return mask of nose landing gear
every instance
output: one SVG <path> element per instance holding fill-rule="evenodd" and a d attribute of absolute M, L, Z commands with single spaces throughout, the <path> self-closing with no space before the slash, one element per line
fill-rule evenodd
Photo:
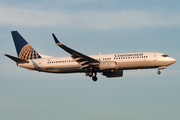
<path fill-rule="evenodd" d="M 160 66 L 162 67 L 158 67 L 158 72 L 157 72 L 159 76 L 161 73 L 160 69 L 161 70 L 162 69 L 166 69 L 166 66 Z"/>
<path fill-rule="evenodd" d="M 157 74 L 158 73 L 159 76 L 161 73 L 162 72 L 158 70 Z"/>

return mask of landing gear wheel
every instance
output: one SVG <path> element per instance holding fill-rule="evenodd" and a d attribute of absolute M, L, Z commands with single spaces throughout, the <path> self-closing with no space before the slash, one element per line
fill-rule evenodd
<path fill-rule="evenodd" d="M 161 72 L 160 71 L 157 72 L 160 76 Z"/>
<path fill-rule="evenodd" d="M 88 76 L 91 77 L 93 76 L 93 72 L 88 72 Z"/>
<path fill-rule="evenodd" d="M 95 76 L 93 76 L 92 79 L 93 81 L 97 81 L 97 77 Z"/>

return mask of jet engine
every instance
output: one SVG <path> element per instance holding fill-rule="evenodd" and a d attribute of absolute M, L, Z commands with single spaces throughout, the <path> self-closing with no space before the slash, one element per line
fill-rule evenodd
<path fill-rule="evenodd" d="M 109 78 L 112 77 L 122 77 L 123 75 L 123 70 L 117 70 L 119 71 L 107 72 L 103 72 L 103 74 L 101 74 Z"/>
<path fill-rule="evenodd" d="M 106 62 L 101 62 L 99 65 L 99 69 L 102 70 L 116 70 L 117 68 L 117 63 L 114 61 L 104 61 Z"/>

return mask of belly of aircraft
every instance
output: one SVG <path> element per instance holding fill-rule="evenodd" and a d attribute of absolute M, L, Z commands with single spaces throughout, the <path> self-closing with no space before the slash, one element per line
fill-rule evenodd
<path fill-rule="evenodd" d="M 151 61 L 133 61 L 119 62 L 117 63 L 118 67 L 118 69 L 137 69 L 141 68 L 142 69 L 151 68 L 155 68 L 159 66 L 163 66 L 164 64 L 160 61 L 153 61 L 149 60 Z"/>
<path fill-rule="evenodd" d="M 80 68 L 82 67 L 49 67 L 47 68 L 43 68 L 41 69 L 43 73 L 44 72 L 57 73 L 73 73 L 80 72 L 84 71 Z"/>

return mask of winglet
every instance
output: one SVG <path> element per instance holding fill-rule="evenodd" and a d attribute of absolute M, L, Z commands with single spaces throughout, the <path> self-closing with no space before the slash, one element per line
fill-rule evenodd
<path fill-rule="evenodd" d="M 90 63 L 99 63 L 99 61 L 95 59 L 83 54 L 68 47 L 61 43 L 53 33 L 52 33 L 55 43 L 60 47 L 67 52 L 72 55 L 74 60 L 78 61 L 78 58 L 80 60 L 81 58 L 81 61 L 88 61 Z"/>
<path fill-rule="evenodd" d="M 61 43 L 60 42 L 56 36 L 55 37 L 54 33 L 52 33 L 55 43 L 59 46 L 60 45 L 64 45 Z"/>

